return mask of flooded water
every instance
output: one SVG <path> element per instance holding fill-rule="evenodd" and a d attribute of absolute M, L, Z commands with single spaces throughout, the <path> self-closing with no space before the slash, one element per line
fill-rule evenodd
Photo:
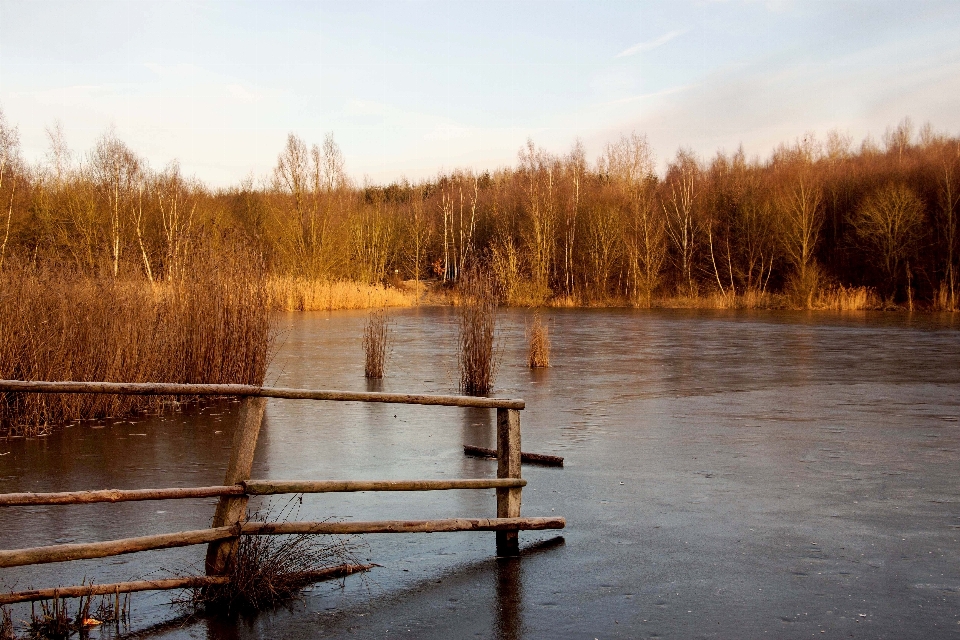
<path fill-rule="evenodd" d="M 298 605 L 247 622 L 183 621 L 166 593 L 133 595 L 133 631 L 157 638 L 649 638 L 935 638 L 960 636 L 960 323 L 951 317 L 710 312 L 554 311 L 547 313 L 553 347 L 551 369 L 533 372 L 524 367 L 524 311 L 503 313 L 496 395 L 526 399 L 522 420 L 523 450 L 565 456 L 564 469 L 524 466 L 523 515 L 564 515 L 569 523 L 563 532 L 522 532 L 520 559 L 496 560 L 493 533 L 365 536 L 356 554 L 381 566 L 364 575 L 316 585 Z M 494 445 L 493 411 L 449 408 L 270 400 L 256 456 L 254 477 L 282 479 L 385 479 L 495 476 L 495 462 L 463 457 L 462 444 Z M 42 439 L 0 441 L 0 492 L 211 485 L 222 482 L 237 404 L 223 403 L 128 421 L 78 425 Z M 395 312 L 386 378 L 375 388 L 363 380 L 361 340 L 363 313 L 287 315 L 267 384 L 280 386 L 444 393 L 456 390 L 455 323 L 448 308 Z M 0 513 L 0 548 L 87 541 L 207 527 L 214 499 L 60 507 L 4 508 Z M 492 491 L 305 495 L 297 519 L 389 519 L 495 515 L 495 497 Z M 203 563 L 202 546 L 67 564 L 0 570 L 0 587 L 6 590 L 199 572 Z"/>

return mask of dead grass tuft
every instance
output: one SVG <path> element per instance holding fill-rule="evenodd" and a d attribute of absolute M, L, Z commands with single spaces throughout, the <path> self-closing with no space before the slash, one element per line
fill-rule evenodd
<path fill-rule="evenodd" d="M 8 608 L 4 606 L 0 606 L 0 640 L 16 640 L 15 630 L 11 614 Z"/>
<path fill-rule="evenodd" d="M 231 570 L 229 583 L 191 590 L 187 597 L 177 603 L 201 612 L 228 616 L 249 615 L 277 607 L 297 598 L 303 588 L 318 581 L 369 569 L 369 565 L 360 565 L 354 556 L 352 544 L 338 537 L 302 534 L 278 536 L 243 536 L 239 539 L 236 558 Z M 290 513 L 295 501 L 291 500 L 274 521 L 284 520 Z M 255 512 L 248 515 L 248 519 L 262 522 L 261 513 Z"/>

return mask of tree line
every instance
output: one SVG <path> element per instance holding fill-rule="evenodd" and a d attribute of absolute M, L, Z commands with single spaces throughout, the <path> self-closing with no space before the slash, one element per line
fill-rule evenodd
<path fill-rule="evenodd" d="M 269 273 L 307 279 L 399 284 L 400 280 L 433 279 L 452 284 L 474 264 L 492 270 L 508 303 L 651 304 L 666 297 L 779 295 L 807 308 L 824 288 L 868 287 L 889 304 L 923 304 L 942 309 L 957 309 L 958 211 L 960 200 L 960 139 L 924 126 L 917 131 L 908 118 L 886 132 L 879 142 L 869 137 L 859 144 L 836 130 L 820 140 L 811 134 L 777 147 L 767 159 L 747 158 L 742 148 L 705 159 L 681 147 L 659 172 L 657 159 L 643 134 L 623 135 L 592 162 L 578 140 L 566 154 L 554 154 L 528 140 L 514 166 L 491 171 L 454 170 L 420 182 L 401 180 L 387 185 L 357 184 L 347 176 L 343 155 L 332 136 L 312 146 L 290 133 L 271 175 L 216 191 L 182 173 L 176 161 L 154 170 L 110 130 L 82 157 L 72 154 L 58 125 L 48 129 L 49 151 L 33 165 L 22 160 L 17 131 L 0 117 L 0 263 L 43 264 L 103 277 L 140 278 L 153 283 L 179 278 L 195 251 L 229 251 L 240 242 L 260 254 Z"/>

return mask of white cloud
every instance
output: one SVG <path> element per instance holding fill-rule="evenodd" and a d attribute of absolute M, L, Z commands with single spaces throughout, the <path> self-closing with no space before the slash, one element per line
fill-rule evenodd
<path fill-rule="evenodd" d="M 670 31 L 651 41 L 643 42 L 634 45 L 622 51 L 614 57 L 618 58 L 631 56 L 638 53 L 645 52 L 655 49 L 686 33 L 688 29 Z"/>

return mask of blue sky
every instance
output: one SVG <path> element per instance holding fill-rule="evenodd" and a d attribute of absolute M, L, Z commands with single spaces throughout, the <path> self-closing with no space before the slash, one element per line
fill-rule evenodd
<path fill-rule="evenodd" d="M 858 139 L 870 133 L 877 137 L 905 116 L 955 135 L 960 129 L 960 2 L 911 1 L 629 2 L 520 1 L 218 2 L 15 2 L 0 0 L 0 106 L 9 122 L 19 127 L 25 157 L 39 161 L 47 148 L 46 128 L 59 120 L 79 160 L 109 126 L 157 169 L 178 158 L 184 171 L 218 187 L 269 173 L 289 131 L 316 143 L 331 131 L 342 149 L 352 178 L 383 183 L 404 176 L 415 179 L 456 167 L 491 168 L 514 164 L 520 147 L 528 137 L 552 152 L 565 153 L 579 136 L 594 159 L 614 137 L 633 131 L 647 134 L 661 161 L 682 145 L 708 156 L 743 145 L 751 155 L 766 156 L 777 143 L 836 127 Z"/>

